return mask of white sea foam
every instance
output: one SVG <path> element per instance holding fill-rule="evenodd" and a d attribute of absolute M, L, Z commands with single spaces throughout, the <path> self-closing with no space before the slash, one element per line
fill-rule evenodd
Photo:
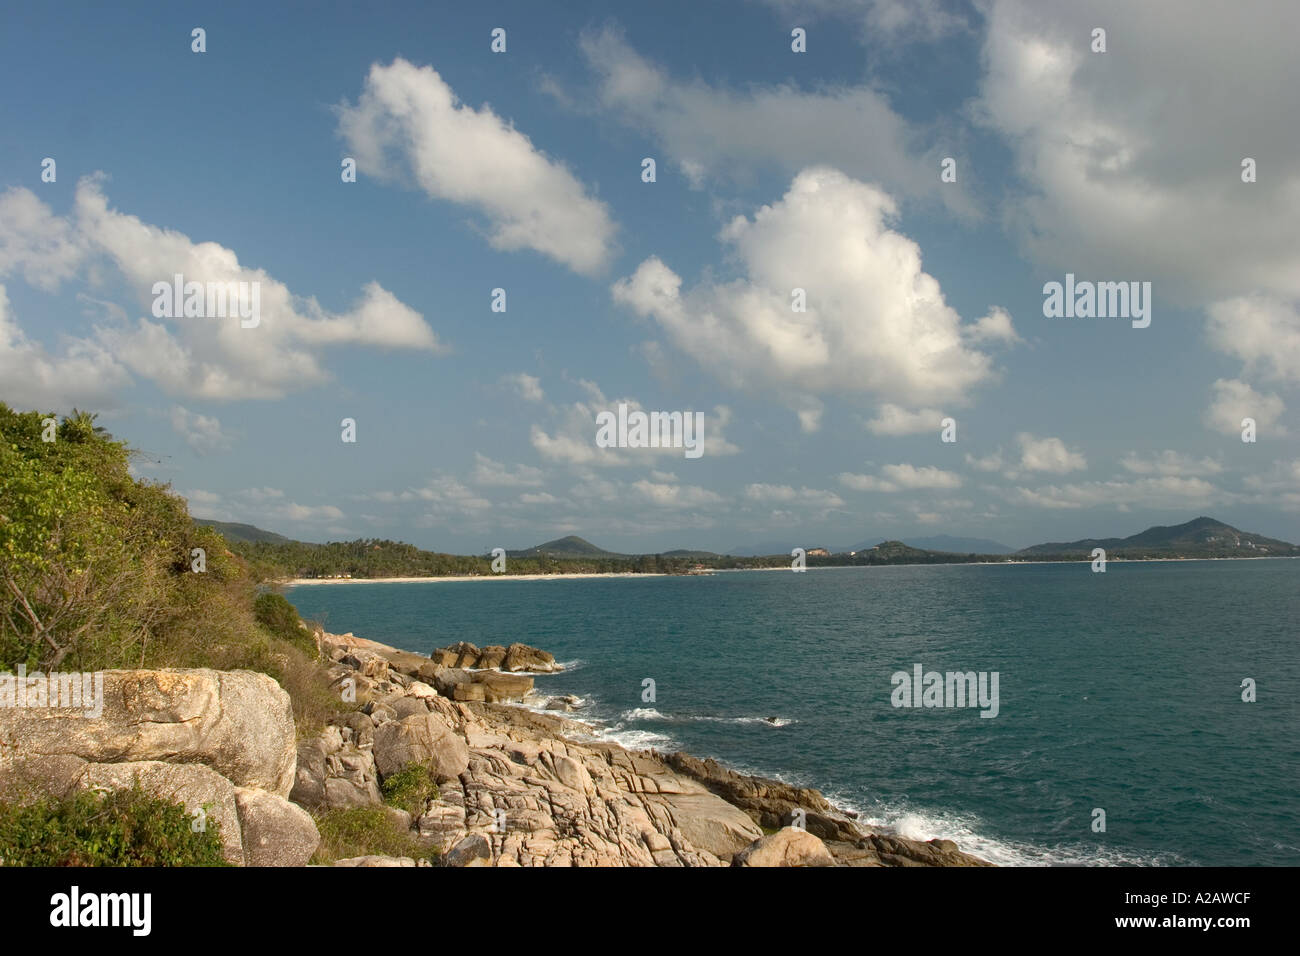
<path fill-rule="evenodd" d="M 779 717 L 751 717 L 747 716 L 737 717 L 695 715 L 681 716 L 662 713 L 654 708 L 637 708 L 622 712 L 619 720 L 626 721 L 704 722 L 749 725 L 761 725 L 769 727 L 784 727 L 795 723 L 794 719 Z"/>
<path fill-rule="evenodd" d="M 1088 844 L 1041 846 L 993 838 L 983 833 L 981 822 L 955 813 L 898 809 L 863 810 L 841 796 L 827 792 L 827 799 L 840 808 L 858 812 L 858 822 L 870 831 L 920 841 L 946 839 L 954 841 L 962 851 L 1001 866 L 1154 866 L 1187 865 L 1188 861 L 1171 854 L 1153 854 L 1107 844 Z"/>
<path fill-rule="evenodd" d="M 633 721 L 656 720 L 669 720 L 670 718 L 653 708 L 636 708 L 631 710 L 625 711 L 620 715 L 620 720 L 624 722 Z"/>

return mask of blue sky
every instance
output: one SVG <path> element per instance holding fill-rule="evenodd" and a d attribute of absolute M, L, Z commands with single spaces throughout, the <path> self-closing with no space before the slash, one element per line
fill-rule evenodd
<path fill-rule="evenodd" d="M 459 552 L 521 547 L 573 532 L 614 550 L 728 549 L 753 542 L 853 545 L 872 538 L 953 534 L 1027 543 L 1115 535 L 1208 513 L 1246 529 L 1300 541 L 1300 144 L 1296 130 L 1295 6 L 1275 3 L 1081 3 L 773 0 L 706 4 L 479 4 L 470 12 L 424 5 L 78 5 L 5 11 L 0 53 L 0 399 L 20 408 L 90 408 L 141 451 L 137 473 L 175 485 L 197 515 L 250 522 L 306 540 L 383 536 Z M 595 416 L 623 401 L 647 410 L 705 412 L 704 454 L 595 447 Z M 1152 324 L 1137 330 L 1124 318 L 1044 318 L 1044 282 L 1084 279 L 1152 282 Z M 261 324 L 242 330 L 236 317 L 155 317 L 152 284 L 179 272 L 195 282 L 259 281 Z M 957 442 L 940 442 L 940 418 L 956 419 Z M 357 159 L 357 182 L 341 182 L 342 158 Z M 341 442 L 341 419 L 356 419 L 357 442 Z M 956 159 L 957 182 L 940 182 L 945 157 Z M 1245 416 L 1257 421 L 1257 442 L 1240 440 Z M 791 51 L 793 28 L 806 29 L 806 53 Z M 206 30 L 206 53 L 191 51 L 193 28 Z M 1241 181 L 1244 157 L 1257 161 L 1257 181 Z M 506 312 L 490 311 L 494 288 L 506 290 Z M 643 158 L 656 159 L 656 182 L 642 182 Z M 1094 27 L 1106 29 L 1106 52 L 1092 52 Z M 496 27 L 506 29 L 506 52 L 489 49 Z M 791 309 L 793 288 L 805 288 L 807 311 Z"/>

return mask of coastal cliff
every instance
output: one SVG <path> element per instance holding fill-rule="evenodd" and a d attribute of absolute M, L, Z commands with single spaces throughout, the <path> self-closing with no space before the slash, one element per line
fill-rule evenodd
<path fill-rule="evenodd" d="M 290 799 L 312 809 L 380 803 L 379 780 L 414 761 L 432 767 L 439 791 L 408 819 L 412 832 L 439 852 L 443 864 L 489 866 L 989 866 L 946 840 L 923 842 L 868 832 L 849 814 L 834 807 L 817 791 L 736 772 L 686 754 L 633 751 L 595 738 L 592 727 L 564 716 L 510 705 L 533 691 L 533 677 L 513 671 L 543 673 L 558 669 L 550 655 L 524 645 L 482 649 L 463 643 L 425 657 L 348 635 L 317 634 L 337 687 L 355 694 L 360 709 L 299 745 L 296 778 Z M 416 865 L 412 859 L 373 857 L 343 861 L 347 865 Z M 561 709 L 569 705 L 559 697 L 547 705 Z"/>

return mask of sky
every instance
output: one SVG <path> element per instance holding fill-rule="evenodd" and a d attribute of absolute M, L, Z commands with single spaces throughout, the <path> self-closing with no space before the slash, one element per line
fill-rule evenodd
<path fill-rule="evenodd" d="M 89 410 L 134 448 L 137 476 L 171 484 L 197 516 L 247 522 L 305 541 L 388 538 L 460 554 L 519 548 L 575 533 L 613 551 L 839 545 L 947 534 L 1026 544 L 1128 534 L 1205 515 L 1272 537 L 1300 541 L 1300 63 L 1294 55 L 1300 4 L 1161 0 L 1044 4 L 1027 0 L 757 0 L 753 2 L 392 4 L 8 4 L 0 20 L 0 400 L 18 409 Z M 629 411 L 702 413 L 701 452 L 598 444 L 600 415 Z M 1149 317 L 1047 316 L 1045 286 L 1067 278 L 1149 287 Z M 257 318 L 160 306 L 158 286 L 178 274 L 199 288 L 244 281 L 259 292 Z"/>

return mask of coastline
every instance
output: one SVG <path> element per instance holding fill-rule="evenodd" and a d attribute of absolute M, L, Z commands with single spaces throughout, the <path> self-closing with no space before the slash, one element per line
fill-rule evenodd
<path fill-rule="evenodd" d="M 299 741 L 298 778 L 290 798 L 308 807 L 336 797 L 346 805 L 378 801 L 377 780 L 413 758 L 428 763 L 439 781 L 439 792 L 409 823 L 414 832 L 437 848 L 446 866 L 992 866 L 945 839 L 922 841 L 872 829 L 850 811 L 834 806 L 820 791 L 733 770 L 686 753 L 629 748 L 598 736 L 599 726 L 567 716 L 571 699 L 534 691 L 534 678 L 561 670 L 551 654 L 523 644 L 479 648 L 465 641 L 425 656 L 359 637 L 315 632 L 336 682 L 352 681 L 362 706 L 314 738 Z M 357 865 L 415 865 L 377 857 Z"/>
<path fill-rule="evenodd" d="M 791 572 L 792 568 L 782 566 L 761 568 L 718 568 L 699 573 L 675 574 L 659 572 L 566 572 L 551 574 L 517 574 L 414 576 L 375 578 L 303 578 L 281 579 L 273 582 L 283 587 L 364 583 L 422 583 L 503 580 L 514 581 L 670 577 L 705 577 L 717 574 L 753 572 Z M 1059 564 L 1091 564 L 1089 557 L 1075 560 L 974 561 L 816 566 L 807 567 L 804 572 L 860 568 L 869 569 L 896 567 L 954 567 L 973 566 L 992 567 Z M 1134 559 L 1108 558 L 1107 564 L 1150 563 L 1178 563 L 1238 561 L 1300 560 L 1300 556 L 1285 555 L 1246 557 L 1179 557 Z"/>

